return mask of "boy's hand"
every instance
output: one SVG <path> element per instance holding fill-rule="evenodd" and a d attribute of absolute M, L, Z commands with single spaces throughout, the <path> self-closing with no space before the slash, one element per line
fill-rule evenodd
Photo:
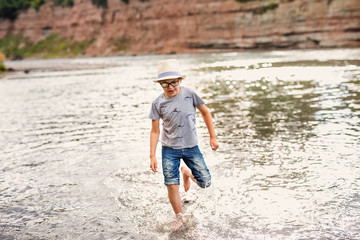
<path fill-rule="evenodd" d="M 150 166 L 150 167 L 154 172 L 158 172 L 157 167 L 157 161 L 155 157 L 151 157 Z"/>
<path fill-rule="evenodd" d="M 212 150 L 216 151 L 218 149 L 219 145 L 218 140 L 217 142 L 216 138 L 211 138 L 210 141 L 210 145 L 212 149 Z"/>

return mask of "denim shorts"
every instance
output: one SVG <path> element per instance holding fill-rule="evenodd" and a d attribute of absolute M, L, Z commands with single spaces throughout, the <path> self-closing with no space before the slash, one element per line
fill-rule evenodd
<path fill-rule="evenodd" d="M 209 171 L 206 165 L 202 154 L 198 146 L 192 147 L 194 148 L 175 149 L 163 146 L 162 149 L 162 165 L 165 185 L 180 185 L 180 171 L 179 173 L 180 160 L 183 159 L 184 163 L 189 167 L 193 175 L 196 180 L 198 185 L 202 188 L 208 188 L 211 184 L 211 176 Z"/>

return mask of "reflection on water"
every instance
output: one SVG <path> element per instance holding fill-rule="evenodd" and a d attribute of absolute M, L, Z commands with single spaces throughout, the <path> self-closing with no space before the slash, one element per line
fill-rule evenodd
<path fill-rule="evenodd" d="M 87 239 L 360 239 L 359 153 L 360 121 L 360 51 L 356 49 L 283 51 L 177 55 L 187 76 L 183 84 L 196 89 L 205 100 L 212 113 L 221 146 L 217 153 L 210 150 L 206 128 L 202 121 L 198 121 L 200 145 L 213 177 L 213 186 L 205 190 L 193 186 L 188 193 L 181 191 L 187 223 L 183 231 L 173 231 L 173 217 L 161 174 L 153 174 L 149 169 L 148 148 L 150 121 L 147 117 L 151 101 L 161 92 L 161 88 L 150 80 L 156 75 L 156 63 L 167 56 L 150 56 L 79 59 L 39 60 L 5 63 L 15 69 L 30 70 L 29 74 L 19 71 L 3 76 L 0 80 L 0 210 L 0 239 L 49 239 L 64 238 Z"/>

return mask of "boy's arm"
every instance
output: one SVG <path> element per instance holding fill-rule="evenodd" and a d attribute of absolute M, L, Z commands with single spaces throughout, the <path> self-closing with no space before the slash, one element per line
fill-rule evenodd
<path fill-rule="evenodd" d="M 157 167 L 156 153 L 156 149 L 160 133 L 159 122 L 159 120 L 152 120 L 152 126 L 150 134 L 150 165 L 151 169 L 155 172 L 158 172 Z"/>
<path fill-rule="evenodd" d="M 213 151 L 218 150 L 219 144 L 216 138 L 216 135 L 211 115 L 207 107 L 206 107 L 204 103 L 202 106 L 198 107 L 199 110 L 205 123 L 209 133 L 210 137 L 210 145 Z"/>

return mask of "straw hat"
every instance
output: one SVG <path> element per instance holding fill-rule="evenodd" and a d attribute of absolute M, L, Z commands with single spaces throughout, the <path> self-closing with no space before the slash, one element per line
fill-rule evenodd
<path fill-rule="evenodd" d="M 168 59 L 166 60 L 160 61 L 158 64 L 158 72 L 157 79 L 153 81 L 156 82 L 158 82 L 164 80 L 178 78 L 182 78 L 183 80 L 186 76 L 187 75 L 182 75 L 179 70 L 179 64 L 177 60 L 175 59 Z"/>

